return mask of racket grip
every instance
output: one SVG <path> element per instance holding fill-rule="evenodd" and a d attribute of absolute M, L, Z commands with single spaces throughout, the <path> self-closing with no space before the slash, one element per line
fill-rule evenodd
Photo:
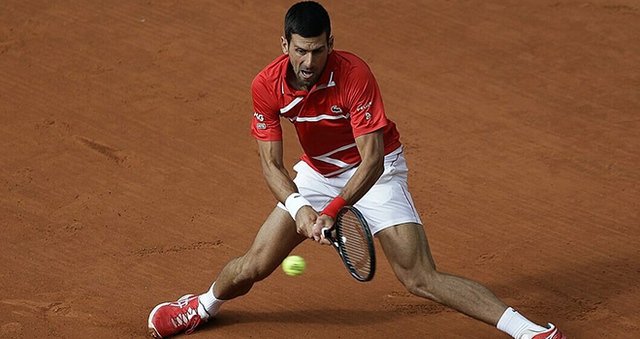
<path fill-rule="evenodd" d="M 322 236 L 326 238 L 329 238 L 330 236 L 330 231 L 331 229 L 326 227 L 324 228 L 322 228 L 321 233 L 322 231 Z"/>

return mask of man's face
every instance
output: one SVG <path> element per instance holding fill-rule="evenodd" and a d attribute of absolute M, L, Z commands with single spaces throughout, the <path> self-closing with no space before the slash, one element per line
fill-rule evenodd
<path fill-rule="evenodd" d="M 316 37 L 305 38 L 297 34 L 292 34 L 290 43 L 285 37 L 281 37 L 281 41 L 282 49 L 285 54 L 289 55 L 290 61 L 295 79 L 290 78 L 290 84 L 298 90 L 310 90 L 318 80 L 326 65 L 328 56 L 333 47 L 333 37 L 326 39 L 326 33 Z"/>

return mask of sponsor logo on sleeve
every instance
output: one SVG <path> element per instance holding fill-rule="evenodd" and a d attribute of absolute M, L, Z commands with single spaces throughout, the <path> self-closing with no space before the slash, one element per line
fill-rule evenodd
<path fill-rule="evenodd" d="M 255 120 L 257 120 L 256 125 L 256 129 L 259 130 L 265 130 L 267 129 L 267 125 L 268 124 L 264 123 L 264 115 L 260 113 L 256 112 L 255 111 L 253 115 Z"/>
<path fill-rule="evenodd" d="M 358 112 L 361 111 L 366 110 L 372 106 L 372 102 L 371 101 L 366 104 L 361 105 L 357 107 L 356 111 Z"/>

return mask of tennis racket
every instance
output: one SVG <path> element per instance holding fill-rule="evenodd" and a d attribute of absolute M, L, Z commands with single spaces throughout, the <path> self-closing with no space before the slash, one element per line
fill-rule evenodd
<path fill-rule="evenodd" d="M 357 280 L 363 282 L 369 281 L 374 277 L 376 263 L 375 258 L 375 252 L 372 234 L 365 219 L 359 211 L 353 206 L 345 206 L 339 211 L 334 224 L 331 228 L 323 228 L 322 232 L 325 238 L 330 241 L 342 259 L 349 273 Z"/>

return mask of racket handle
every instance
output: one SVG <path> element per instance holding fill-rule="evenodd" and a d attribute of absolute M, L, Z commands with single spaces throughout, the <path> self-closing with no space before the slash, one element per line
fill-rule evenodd
<path fill-rule="evenodd" d="M 329 238 L 330 237 L 330 233 L 331 229 L 326 227 L 324 228 L 322 228 L 321 233 L 322 231 L 322 236 L 326 238 Z"/>

